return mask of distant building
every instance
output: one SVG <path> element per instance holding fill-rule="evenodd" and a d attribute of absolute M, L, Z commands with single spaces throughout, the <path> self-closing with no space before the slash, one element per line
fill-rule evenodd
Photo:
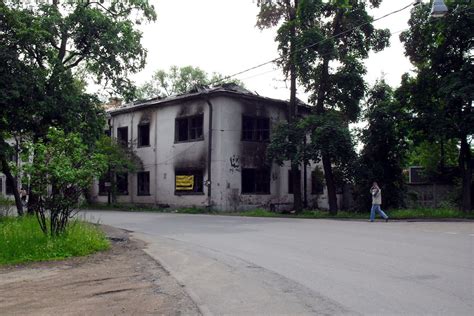
<path fill-rule="evenodd" d="M 266 161 L 266 152 L 272 129 L 277 123 L 287 119 L 287 102 L 260 96 L 233 84 L 218 87 L 202 89 L 185 94 L 162 99 L 158 98 L 116 107 L 108 111 L 110 115 L 111 136 L 132 149 L 142 161 L 143 169 L 134 174 L 116 174 L 118 202 L 161 205 L 166 204 L 172 207 L 209 206 L 221 210 L 239 210 L 260 207 L 290 205 L 293 200 L 288 162 L 283 167 Z M 317 166 L 313 164 L 301 167 L 302 192 L 306 191 L 308 206 L 317 205 L 321 208 L 328 208 L 326 190 L 315 177 L 319 173 L 313 172 Z M 92 197 L 96 202 L 107 202 L 107 189 L 104 181 L 97 181 L 91 193 Z M 309 113 L 309 107 L 300 103 L 299 110 L 300 116 Z"/>

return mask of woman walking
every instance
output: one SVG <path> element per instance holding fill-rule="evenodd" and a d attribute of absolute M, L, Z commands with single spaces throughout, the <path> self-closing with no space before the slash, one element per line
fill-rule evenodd
<path fill-rule="evenodd" d="M 377 183 L 378 182 L 373 182 L 373 184 L 370 190 L 370 192 L 372 196 L 372 205 L 370 217 L 370 222 L 373 222 L 375 218 L 375 212 L 377 212 L 384 218 L 386 222 L 388 221 L 388 217 L 382 209 L 381 211 L 382 197 L 381 190 Z"/>

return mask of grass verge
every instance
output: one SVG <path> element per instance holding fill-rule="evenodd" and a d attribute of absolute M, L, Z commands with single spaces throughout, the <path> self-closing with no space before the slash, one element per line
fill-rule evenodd
<path fill-rule="evenodd" d="M 84 256 L 102 250 L 108 249 L 109 243 L 104 233 L 92 224 L 79 221 L 75 221 L 71 222 L 65 234 L 54 238 L 44 235 L 40 229 L 36 218 L 31 216 L 18 218 L 6 217 L 0 218 L 0 265 L 13 264 L 41 261 L 58 260 L 76 256 Z"/>
<path fill-rule="evenodd" d="M 338 211 L 337 215 L 331 215 L 327 210 L 305 210 L 299 214 L 284 213 L 272 212 L 268 210 L 260 208 L 246 211 L 234 212 L 225 212 L 217 210 L 210 210 L 206 208 L 193 207 L 189 208 L 163 208 L 145 205 L 121 204 L 113 205 L 109 206 L 101 204 L 94 204 L 92 205 L 85 205 L 82 207 L 86 209 L 105 210 L 111 210 L 145 212 L 172 213 L 191 214 L 199 214 L 222 215 L 256 217 L 274 217 L 297 218 L 311 218 L 322 219 L 326 218 L 341 219 L 368 219 L 370 214 L 369 210 L 361 212 L 356 212 Z M 459 210 L 448 208 L 433 209 L 427 208 L 419 208 L 417 209 L 399 209 L 385 211 L 391 219 L 474 219 L 474 214 L 467 214 Z"/>
<path fill-rule="evenodd" d="M 433 209 L 422 208 L 418 209 L 399 209 L 386 211 L 387 215 L 392 219 L 470 219 L 474 219 L 474 214 L 467 214 L 461 211 L 453 209 Z M 359 213 L 340 211 L 335 215 L 328 214 L 328 211 L 322 210 L 305 210 L 299 214 L 282 214 L 276 213 L 263 209 L 256 209 L 248 211 L 236 213 L 235 215 L 254 217 L 279 217 L 302 218 L 328 218 L 351 219 L 368 219 L 370 214 L 367 212 L 359 212 Z"/>

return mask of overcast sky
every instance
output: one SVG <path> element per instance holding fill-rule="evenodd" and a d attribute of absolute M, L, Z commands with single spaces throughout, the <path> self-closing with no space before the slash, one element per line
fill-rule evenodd
<path fill-rule="evenodd" d="M 148 80 L 156 69 L 168 69 L 171 65 L 184 66 L 188 65 L 197 66 L 210 73 L 217 72 L 227 75 L 232 74 L 278 57 L 277 47 L 274 41 L 276 29 L 260 31 L 255 25 L 258 10 L 255 0 L 153 0 L 158 16 L 156 23 L 140 25 L 143 35 L 142 45 L 148 50 L 147 64 L 145 69 L 132 77 L 139 85 Z M 392 86 L 398 86 L 402 74 L 410 70 L 410 62 L 405 58 L 398 33 L 391 37 L 391 46 L 381 53 L 371 55 L 366 63 L 368 71 L 367 82 L 372 83 L 383 75 Z M 283 99 L 289 99 L 289 93 L 280 70 L 273 65 L 268 65 L 236 77 L 244 82 L 247 88 L 264 96 Z M 389 29 L 394 33 L 406 29 L 410 11 L 409 9 L 376 22 L 376 27 Z M 384 0 L 380 8 L 371 12 L 374 17 L 379 17 L 408 5 L 412 0 Z M 306 102 L 306 96 L 300 92 L 299 97 Z"/>

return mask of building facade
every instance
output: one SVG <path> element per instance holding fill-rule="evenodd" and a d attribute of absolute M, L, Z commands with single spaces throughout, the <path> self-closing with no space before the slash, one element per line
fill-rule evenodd
<path fill-rule="evenodd" d="M 111 136 L 124 145 L 129 146 L 142 161 L 142 169 L 135 173 L 116 174 L 117 202 L 124 203 L 167 205 L 174 207 L 209 207 L 219 210 L 242 210 L 259 207 L 289 207 L 293 200 L 288 163 L 281 166 L 267 161 L 266 152 L 272 129 L 277 123 L 287 119 L 287 102 L 258 96 L 233 84 L 222 87 L 207 89 L 164 99 L 157 99 L 126 105 L 109 111 Z M 326 189 L 316 178 L 318 165 L 301 166 L 302 190 L 309 206 L 327 207 Z M 96 181 L 90 196 L 97 202 L 107 202 L 107 189 L 103 181 Z M 301 113 L 309 111 L 307 107 L 299 106 Z"/>

